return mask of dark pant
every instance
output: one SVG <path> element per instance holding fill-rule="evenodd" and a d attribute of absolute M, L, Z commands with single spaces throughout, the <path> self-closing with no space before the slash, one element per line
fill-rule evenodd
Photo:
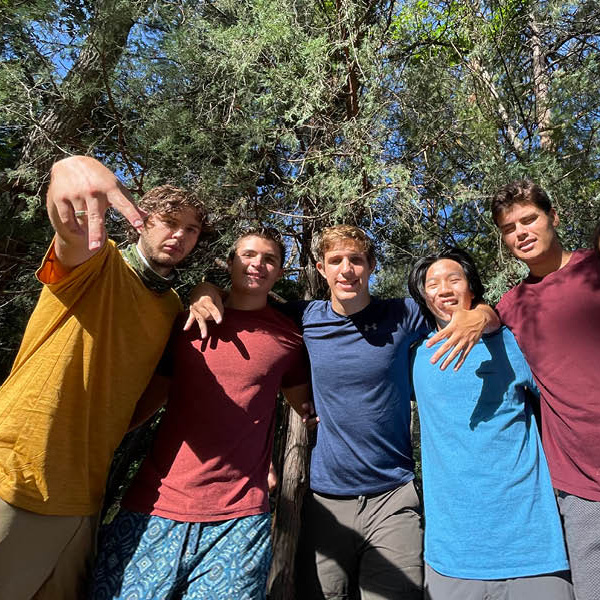
<path fill-rule="evenodd" d="M 568 572 L 553 573 L 534 576 L 508 579 L 490 580 L 464 579 L 444 576 L 425 564 L 425 600 L 570 600 L 574 599 L 573 589 Z"/>
<path fill-rule="evenodd" d="M 321 599 L 336 600 L 421 600 L 423 575 L 421 509 L 419 499 L 412 481 L 400 487 L 377 495 L 349 497 L 327 496 L 309 492 L 305 500 L 302 529 L 297 568 L 298 598 L 305 600 Z"/>
<path fill-rule="evenodd" d="M 558 505 L 562 517 L 574 588 L 576 600 L 600 600 L 600 502 L 588 500 L 560 491 L 558 495 Z"/>

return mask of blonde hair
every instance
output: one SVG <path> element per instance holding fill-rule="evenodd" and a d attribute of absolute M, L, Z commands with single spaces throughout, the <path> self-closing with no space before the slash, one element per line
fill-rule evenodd
<path fill-rule="evenodd" d="M 357 245 L 361 252 L 365 253 L 371 266 L 375 265 L 376 260 L 374 243 L 370 237 L 360 228 L 352 225 L 342 224 L 323 228 L 313 241 L 313 252 L 319 261 L 323 261 L 325 253 L 337 244 L 346 240 L 352 240 Z"/>

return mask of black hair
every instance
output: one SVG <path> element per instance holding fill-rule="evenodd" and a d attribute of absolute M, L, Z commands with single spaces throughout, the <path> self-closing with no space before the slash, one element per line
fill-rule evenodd
<path fill-rule="evenodd" d="M 431 327 L 435 327 L 436 321 L 434 316 L 427 306 L 425 298 L 425 282 L 427 272 L 431 265 L 440 260 L 447 259 L 457 262 L 462 268 L 465 274 L 470 290 L 473 294 L 472 307 L 482 301 L 485 290 L 480 278 L 477 268 L 473 259 L 470 254 L 459 248 L 450 248 L 437 253 L 426 256 L 418 260 L 413 267 L 409 276 L 408 285 L 409 291 L 412 297 L 417 303 Z"/>

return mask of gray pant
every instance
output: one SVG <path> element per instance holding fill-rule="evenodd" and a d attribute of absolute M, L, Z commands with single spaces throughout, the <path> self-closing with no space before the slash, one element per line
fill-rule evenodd
<path fill-rule="evenodd" d="M 559 490 L 558 497 L 559 510 L 562 516 L 576 600 L 600 600 L 600 502 L 587 500 Z"/>
<path fill-rule="evenodd" d="M 425 564 L 425 600 L 573 600 L 574 596 L 568 572 L 556 573 L 510 579 L 490 580 L 463 579 L 444 576 Z"/>
<path fill-rule="evenodd" d="M 303 600 L 316 600 L 324 598 L 330 600 L 422 600 L 422 532 L 420 503 L 412 481 L 398 488 L 376 495 L 349 497 L 325 496 L 314 493 L 307 494 L 303 511 L 303 521 L 297 565 L 297 597 Z"/>

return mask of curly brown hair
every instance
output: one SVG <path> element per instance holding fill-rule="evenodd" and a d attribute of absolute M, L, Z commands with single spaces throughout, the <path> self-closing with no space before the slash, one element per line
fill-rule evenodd
<path fill-rule="evenodd" d="M 207 211 L 204 203 L 197 194 L 187 190 L 166 184 L 151 189 L 143 196 L 137 206 L 148 214 L 145 219 L 155 214 L 171 214 L 179 212 L 185 209 L 190 208 L 195 211 L 198 222 L 201 226 L 203 232 L 209 227 Z M 136 241 L 140 235 L 131 226 L 129 229 L 129 236 L 132 241 Z"/>

